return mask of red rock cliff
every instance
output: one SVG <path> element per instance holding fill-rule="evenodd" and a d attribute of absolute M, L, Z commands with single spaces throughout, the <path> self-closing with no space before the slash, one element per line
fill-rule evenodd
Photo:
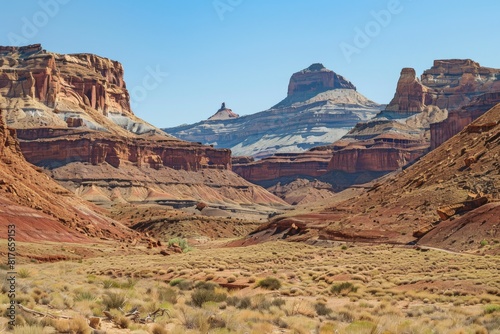
<path fill-rule="evenodd" d="M 96 165 L 106 162 L 117 168 L 124 162 L 129 162 L 138 166 L 147 165 L 153 168 L 157 169 L 163 166 L 179 170 L 196 171 L 207 168 L 231 170 L 231 154 L 229 149 L 216 149 L 198 144 L 173 140 L 166 140 L 162 137 L 150 138 L 149 140 L 141 138 L 131 138 L 127 139 L 115 136 L 104 136 L 90 132 L 65 129 L 56 130 L 45 128 L 39 129 L 18 129 L 18 136 L 24 156 L 31 163 L 42 166 L 57 166 L 72 162 L 86 162 Z"/>
<path fill-rule="evenodd" d="M 74 106 L 89 107 L 104 113 L 111 111 L 124 113 L 129 115 L 133 113 L 130 108 L 129 97 L 123 78 L 124 71 L 120 63 L 109 59 L 90 54 L 82 54 L 64 55 L 49 53 L 42 49 L 40 44 L 23 47 L 0 47 L 0 91 L 6 98 L 27 97 L 36 99 L 50 108 Z"/>

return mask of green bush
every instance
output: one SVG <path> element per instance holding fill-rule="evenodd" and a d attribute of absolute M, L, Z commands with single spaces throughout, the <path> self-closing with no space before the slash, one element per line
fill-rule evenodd
<path fill-rule="evenodd" d="M 88 291 L 79 291 L 75 293 L 74 301 L 84 301 L 82 300 L 92 301 L 96 299 L 96 296 L 90 292 Z"/>
<path fill-rule="evenodd" d="M 284 299 L 280 298 L 275 298 L 271 303 L 273 306 L 280 307 L 286 304 L 286 301 Z"/>
<path fill-rule="evenodd" d="M 343 283 L 335 284 L 331 287 L 331 292 L 334 294 L 347 293 L 352 292 L 356 292 L 358 288 L 353 285 L 352 283 L 348 282 L 341 282 Z"/>
<path fill-rule="evenodd" d="M 168 246 L 171 246 L 175 244 L 179 246 L 182 250 L 183 252 L 187 252 L 191 250 L 186 239 L 175 237 L 177 238 L 173 238 L 168 241 Z"/>
<path fill-rule="evenodd" d="M 281 288 L 281 283 L 278 279 L 270 277 L 261 280 L 257 283 L 257 287 L 261 287 L 268 290 L 279 290 L 277 289 Z"/>
<path fill-rule="evenodd" d="M 172 280 L 169 283 L 170 286 L 178 286 L 179 289 L 184 291 L 193 289 L 194 285 L 194 284 L 192 281 L 181 278 L 176 278 Z"/>
<path fill-rule="evenodd" d="M 214 289 L 210 289 L 196 288 L 191 295 L 191 301 L 194 306 L 201 307 L 204 303 L 209 302 L 222 302 L 226 300 L 227 296 L 225 293 L 217 293 Z"/>
<path fill-rule="evenodd" d="M 124 295 L 119 293 L 109 292 L 103 296 L 103 301 L 102 299 L 103 304 L 106 308 L 110 310 L 113 309 L 117 309 L 121 308 L 125 305 L 126 299 Z"/>
<path fill-rule="evenodd" d="M 484 311 L 485 314 L 489 314 L 497 312 L 500 312 L 500 305 L 492 304 L 490 305 L 486 305 Z"/>
<path fill-rule="evenodd" d="M 332 309 L 327 307 L 325 303 L 317 302 L 314 306 L 315 309 L 317 314 L 320 316 L 325 316 L 330 314 L 334 311 Z"/>
<path fill-rule="evenodd" d="M 23 268 L 17 271 L 17 276 L 20 278 L 27 278 L 31 276 L 31 272 L 27 269 Z"/>

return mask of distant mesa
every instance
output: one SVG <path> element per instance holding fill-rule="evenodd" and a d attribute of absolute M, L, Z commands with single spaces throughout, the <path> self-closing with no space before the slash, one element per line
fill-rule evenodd
<path fill-rule="evenodd" d="M 288 96 L 290 96 L 299 93 L 320 92 L 335 89 L 352 89 L 356 90 L 356 87 L 342 76 L 337 74 L 333 71 L 326 68 L 320 63 L 314 63 L 307 68 L 293 74 L 290 80 L 288 88 Z"/>
<path fill-rule="evenodd" d="M 234 113 L 231 109 L 227 108 L 226 107 L 225 102 L 222 102 L 221 108 L 212 116 L 207 120 L 225 120 L 229 119 L 238 118 L 239 116 L 238 114 Z"/>

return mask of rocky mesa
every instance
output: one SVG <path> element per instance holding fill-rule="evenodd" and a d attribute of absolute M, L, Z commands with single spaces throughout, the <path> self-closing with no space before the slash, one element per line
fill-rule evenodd
<path fill-rule="evenodd" d="M 25 47 L 0 47 L 0 104 L 6 124 L 16 130 L 22 152 L 28 161 L 43 168 L 69 190 L 97 203 L 112 203 L 117 201 L 169 203 L 189 205 L 201 200 L 211 203 L 281 205 L 285 203 L 263 189 L 244 180 L 231 171 L 231 152 L 227 149 L 219 149 L 176 139 L 135 116 L 130 108 L 129 96 L 123 77 L 123 68 L 120 63 L 96 55 L 84 54 L 61 55 L 43 50 L 39 44 Z M 173 184 L 176 191 L 169 189 Z"/>
<path fill-rule="evenodd" d="M 303 152 L 313 147 L 331 143 L 339 139 L 351 129 L 357 122 L 372 118 L 381 110 L 381 106 L 365 97 L 358 92 L 353 84 L 340 75 L 326 68 L 321 64 L 313 64 L 307 68 L 292 75 L 289 82 L 287 97 L 270 109 L 250 115 L 237 117 L 231 116 L 225 111 L 225 117 L 222 108 L 216 114 L 205 121 L 190 125 L 184 125 L 163 130 L 181 139 L 213 145 L 218 148 L 230 148 L 234 156 L 251 156 L 258 159 L 271 156 L 275 153 L 294 153 Z"/>

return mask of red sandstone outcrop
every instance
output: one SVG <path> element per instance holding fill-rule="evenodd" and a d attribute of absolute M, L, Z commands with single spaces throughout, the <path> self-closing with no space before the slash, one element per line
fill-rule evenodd
<path fill-rule="evenodd" d="M 345 89 L 356 89 L 356 87 L 342 76 L 324 67 L 323 64 L 316 63 L 303 70 L 293 74 L 290 80 L 288 88 L 288 96 L 298 93 L 319 92 L 334 89 L 344 88 Z"/>
<path fill-rule="evenodd" d="M 18 136 L 23 154 L 28 161 L 36 165 L 45 166 L 56 166 L 71 162 L 86 162 L 96 165 L 107 163 L 118 169 L 122 163 L 132 163 L 140 167 L 146 165 L 156 169 L 162 166 L 184 171 L 196 171 L 209 168 L 223 170 L 231 170 L 231 152 L 227 149 L 216 149 L 198 144 L 174 140 L 161 136 L 146 138 L 125 138 L 116 136 L 97 134 L 91 131 L 79 130 L 38 128 L 40 129 L 17 129 Z"/>
<path fill-rule="evenodd" d="M 416 78 L 415 70 L 411 68 L 404 68 L 401 72 L 401 74 L 394 97 L 386 108 L 386 110 L 400 113 L 423 112 L 426 106 L 433 106 L 450 111 L 458 109 L 472 102 L 474 98 L 487 93 L 496 92 L 500 91 L 500 81 L 498 77 L 500 70 L 480 66 L 480 64 L 469 59 L 451 59 L 449 60 L 435 60 L 433 66 L 422 74 L 420 80 Z"/>
<path fill-rule="evenodd" d="M 123 68 L 121 63 L 91 54 L 83 54 L 61 55 L 47 52 L 38 44 L 25 47 L 0 47 L 0 90 L 8 90 L 4 97 L 13 98 L 22 96 L 35 99 L 50 108 L 58 108 L 60 104 L 68 103 L 89 107 L 99 111 L 104 114 L 110 111 L 128 114 L 132 114 L 129 101 L 129 96 L 123 78 Z"/>
<path fill-rule="evenodd" d="M 282 177 L 298 175 L 319 176 L 326 173 L 331 156 L 328 152 L 309 152 L 301 153 L 277 154 L 271 157 L 261 160 L 248 163 L 244 161 L 239 161 L 233 165 L 233 171 L 246 179 L 254 182 L 266 180 L 277 179 Z"/>

